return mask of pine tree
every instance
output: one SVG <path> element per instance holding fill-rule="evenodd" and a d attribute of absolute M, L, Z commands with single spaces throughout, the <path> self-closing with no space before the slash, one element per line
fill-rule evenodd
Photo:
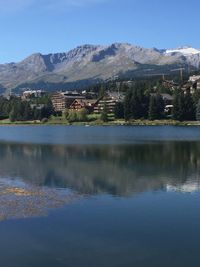
<path fill-rule="evenodd" d="M 176 120 L 182 121 L 184 118 L 184 92 L 183 94 L 182 90 L 179 89 L 175 91 L 173 103 L 173 118 Z"/>
<path fill-rule="evenodd" d="M 195 120 L 195 116 L 196 112 L 195 103 L 193 98 L 190 92 L 186 92 L 186 94 L 184 94 L 184 92 L 180 90 L 179 90 L 175 92 L 173 104 L 173 115 L 174 119 L 181 121 L 188 120 Z"/>
<path fill-rule="evenodd" d="M 24 120 L 28 120 L 32 118 L 32 111 L 30 106 L 29 103 L 26 102 L 24 105 L 24 111 L 22 115 L 23 119 Z"/>
<path fill-rule="evenodd" d="M 150 120 L 161 119 L 164 117 L 164 105 L 165 107 L 164 102 L 162 96 L 159 94 L 154 95 L 156 96 L 151 96 L 149 106 L 149 118 Z"/>
<path fill-rule="evenodd" d="M 179 120 L 180 117 L 179 112 L 180 112 L 179 105 L 179 92 L 177 89 L 174 94 L 173 103 L 173 117 L 175 120 Z"/>
<path fill-rule="evenodd" d="M 130 102 L 131 106 L 131 118 L 134 119 L 139 119 L 141 116 L 141 103 L 139 98 L 137 94 L 137 90 L 135 89 L 134 88 Z"/>
<path fill-rule="evenodd" d="M 124 104 L 124 117 L 126 121 L 130 120 L 131 118 L 131 102 L 132 94 L 131 90 L 128 90 L 125 97 Z"/>
<path fill-rule="evenodd" d="M 149 118 L 150 120 L 154 120 L 157 119 L 157 103 L 156 98 L 155 96 L 151 96 L 149 106 Z"/>
<path fill-rule="evenodd" d="M 14 108 L 13 108 L 10 113 L 9 116 L 9 118 L 11 122 L 15 122 L 17 119 L 17 118 Z"/>
<path fill-rule="evenodd" d="M 114 109 L 115 118 L 118 119 L 123 119 L 124 117 L 124 106 L 122 102 L 118 102 L 117 104 L 116 102 L 115 111 Z"/>
<path fill-rule="evenodd" d="M 189 120 L 187 121 L 194 120 L 195 120 L 195 116 L 196 112 L 195 108 L 195 104 L 192 97 L 190 92 L 187 92 L 184 98 L 184 113 L 183 120 Z"/>
<path fill-rule="evenodd" d="M 106 93 L 105 86 L 103 85 L 101 85 L 101 87 L 99 91 L 99 98 L 101 98 L 105 96 L 105 91 Z"/>
<path fill-rule="evenodd" d="M 157 109 L 157 115 L 158 117 L 156 118 L 161 119 L 164 117 L 164 113 L 165 105 L 164 101 L 161 95 L 159 94 L 156 95 Z"/>
<path fill-rule="evenodd" d="M 196 120 L 199 121 L 200 121 L 200 100 L 199 100 L 197 105 L 196 112 Z"/>
<path fill-rule="evenodd" d="M 101 119 L 103 122 L 107 122 L 108 120 L 108 116 L 106 104 L 105 102 L 104 105 L 101 115 Z"/>
<path fill-rule="evenodd" d="M 143 95 L 142 104 L 142 117 L 144 118 L 148 118 L 149 104 L 150 100 L 150 96 L 148 95 Z"/>

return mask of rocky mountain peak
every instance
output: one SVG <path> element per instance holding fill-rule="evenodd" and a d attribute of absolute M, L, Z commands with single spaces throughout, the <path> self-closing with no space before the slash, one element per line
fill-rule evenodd
<path fill-rule="evenodd" d="M 147 49 L 136 45 L 132 45 L 128 43 L 114 43 L 110 45 L 95 45 L 87 44 L 76 47 L 68 52 L 58 53 L 52 53 L 47 55 L 43 55 L 40 53 L 36 53 L 30 56 L 18 63 L 0 64 L 0 85 L 9 89 L 29 84 L 34 84 L 35 87 L 40 88 L 39 84 L 45 85 L 45 84 L 53 86 L 57 89 L 57 84 L 63 84 L 67 89 L 68 84 L 79 83 L 87 83 L 98 81 L 104 81 L 115 75 L 117 76 L 130 75 L 144 76 L 169 71 L 176 66 L 189 66 L 196 69 L 200 69 L 200 50 L 187 46 L 181 47 L 174 49 L 166 49 L 160 50 L 155 48 Z"/>

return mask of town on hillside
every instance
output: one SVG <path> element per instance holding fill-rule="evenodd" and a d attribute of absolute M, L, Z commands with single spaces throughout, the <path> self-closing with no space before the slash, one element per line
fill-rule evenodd
<path fill-rule="evenodd" d="M 200 120 L 200 75 L 194 75 L 184 82 L 175 82 L 172 80 L 163 79 L 152 82 L 142 80 L 140 81 L 118 81 L 106 84 L 101 84 L 97 86 L 92 86 L 83 90 L 69 91 L 55 91 L 50 93 L 43 90 L 32 90 L 28 88 L 22 91 L 22 95 L 11 95 L 6 98 L 2 96 L 0 99 L 0 117 L 1 121 L 8 120 L 12 122 L 19 121 L 25 121 L 46 122 L 52 119 L 59 121 L 63 119 L 69 122 L 100 121 L 106 122 L 116 120 L 123 120 L 127 121 L 143 119 L 153 120 L 172 119 L 182 121 L 187 121 Z"/>

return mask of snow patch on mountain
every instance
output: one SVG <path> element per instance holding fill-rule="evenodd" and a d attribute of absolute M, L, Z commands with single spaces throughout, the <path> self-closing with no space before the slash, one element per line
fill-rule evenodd
<path fill-rule="evenodd" d="M 176 49 L 170 49 L 165 51 L 165 55 L 166 54 L 179 53 L 185 56 L 188 56 L 200 54 L 200 50 L 196 49 L 195 48 L 186 46 L 187 47 L 180 47 Z"/>

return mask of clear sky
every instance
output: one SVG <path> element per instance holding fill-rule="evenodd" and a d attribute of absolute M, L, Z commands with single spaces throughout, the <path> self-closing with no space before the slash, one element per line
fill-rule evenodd
<path fill-rule="evenodd" d="M 40 52 L 45 54 L 53 52 L 62 52 L 67 51 L 81 44 L 110 44 L 116 42 L 126 42 L 146 47 L 169 48 L 173 48 L 184 45 L 190 45 L 196 48 L 200 48 L 200 0 L 102 0 L 0 0 L 0 32 L 1 36 L 0 47 L 0 63 L 18 61 L 35 52 Z"/>

